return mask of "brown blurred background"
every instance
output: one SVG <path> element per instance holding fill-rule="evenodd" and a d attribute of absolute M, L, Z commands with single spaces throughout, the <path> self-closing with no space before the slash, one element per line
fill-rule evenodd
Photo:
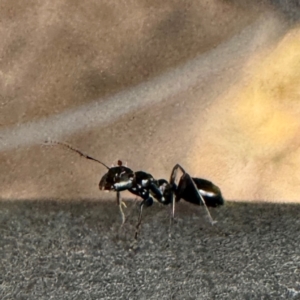
<path fill-rule="evenodd" d="M 57 147 L 42 147 L 43 139 L 50 138 L 67 142 L 108 164 L 120 159 L 127 162 L 132 169 L 148 171 L 158 178 L 168 178 L 175 163 L 180 163 L 191 175 L 209 179 L 219 185 L 227 200 L 300 201 L 300 149 L 299 119 L 300 81 L 300 9 L 298 1 L 258 1 L 228 0 L 198 1 L 168 0 L 86 1 L 56 0 L 49 2 L 33 0 L 0 0 L 0 183 L 0 199 L 36 199 L 49 198 L 70 199 L 103 197 L 98 188 L 98 181 L 106 169 L 67 150 Z"/>

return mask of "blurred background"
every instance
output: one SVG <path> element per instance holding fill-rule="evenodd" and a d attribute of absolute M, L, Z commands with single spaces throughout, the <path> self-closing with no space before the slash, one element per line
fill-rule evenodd
<path fill-rule="evenodd" d="M 110 165 L 121 159 L 132 169 L 150 172 L 154 177 L 168 179 L 174 164 L 179 163 L 193 176 L 209 179 L 220 187 L 226 200 L 299 202 L 300 198 L 300 104 L 300 6 L 299 1 L 189 0 L 129 0 L 125 1 L 91 0 L 84 1 L 66 0 L 41 1 L 35 0 L 0 0 L 0 199 L 75 199 L 108 197 L 98 190 L 98 183 L 105 170 L 101 165 L 81 158 L 77 154 L 56 146 L 42 146 L 45 139 L 64 141 Z"/>

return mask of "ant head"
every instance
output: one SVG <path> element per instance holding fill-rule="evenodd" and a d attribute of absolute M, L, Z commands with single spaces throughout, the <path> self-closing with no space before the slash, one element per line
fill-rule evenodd
<path fill-rule="evenodd" d="M 107 173 L 103 175 L 99 183 L 99 189 L 101 190 L 105 190 L 110 191 L 108 190 L 113 190 L 113 185 L 120 182 L 124 181 L 128 181 L 130 178 L 134 177 L 134 172 L 130 169 L 122 165 L 117 165 L 119 166 L 110 167 Z"/>

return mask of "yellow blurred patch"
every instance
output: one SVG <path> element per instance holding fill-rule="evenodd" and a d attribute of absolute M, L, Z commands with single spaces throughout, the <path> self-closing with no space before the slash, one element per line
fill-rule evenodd
<path fill-rule="evenodd" d="M 201 133 L 194 143 L 194 149 L 189 168 L 200 176 L 213 180 L 221 189 L 226 199 L 285 202 L 299 202 L 300 188 L 300 174 L 299 170 L 300 152 L 300 29 L 288 33 L 271 49 L 264 49 L 250 58 L 241 73 L 242 77 L 238 84 L 232 86 L 209 108 L 209 118 L 204 126 L 202 122 L 197 128 L 201 128 Z"/>
<path fill-rule="evenodd" d="M 246 87 L 238 93 L 238 102 L 232 114 L 235 123 L 247 138 L 249 138 L 251 143 L 255 143 L 257 147 L 273 147 L 282 146 L 290 140 L 299 130 L 299 123 L 298 119 L 299 115 L 300 85 L 300 30 L 292 32 L 285 36 L 272 53 L 262 62 L 251 70 L 252 78 Z"/>

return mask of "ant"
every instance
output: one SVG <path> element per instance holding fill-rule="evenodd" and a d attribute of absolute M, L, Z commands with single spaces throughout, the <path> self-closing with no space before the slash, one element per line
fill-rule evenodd
<path fill-rule="evenodd" d="M 175 213 L 175 203 L 182 199 L 196 205 L 204 205 L 212 225 L 217 222 L 213 220 L 207 207 L 216 207 L 224 204 L 225 202 L 219 187 L 214 184 L 210 181 L 204 179 L 192 177 L 178 164 L 173 167 L 169 182 L 164 179 L 160 179 L 156 180 L 152 175 L 143 171 L 139 171 L 135 172 L 126 166 L 119 159 L 117 166 L 109 167 L 101 161 L 90 156 L 84 153 L 70 145 L 62 142 L 54 141 L 46 141 L 45 144 L 54 144 L 63 146 L 77 153 L 81 156 L 99 163 L 108 170 L 102 177 L 99 183 L 99 189 L 106 191 L 115 191 L 117 194 L 117 202 L 119 206 L 122 217 L 122 226 L 125 222 L 125 216 L 122 209 L 122 205 L 127 206 L 120 199 L 120 192 L 127 190 L 133 194 L 142 198 L 142 202 L 140 203 L 140 207 L 138 223 L 136 227 L 137 230 L 135 236 L 137 239 L 137 232 L 142 220 L 142 216 L 143 206 L 148 207 L 152 205 L 155 200 L 164 205 L 172 204 L 172 219 L 174 219 Z M 175 183 L 177 176 L 179 170 L 182 174 L 179 180 L 178 184 Z"/>

